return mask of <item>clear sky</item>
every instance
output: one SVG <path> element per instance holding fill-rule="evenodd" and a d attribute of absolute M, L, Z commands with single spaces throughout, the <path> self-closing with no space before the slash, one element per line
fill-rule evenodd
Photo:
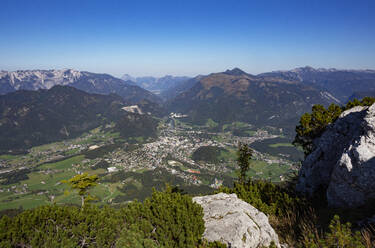
<path fill-rule="evenodd" d="M 375 0 L 334 1 L 330 0 L 256 0 L 249 1 L 233 0 L 167 0 L 134 1 L 56 0 L 0 0 L 0 70 L 71 68 L 96 72 L 104 72 L 119 76 L 126 73 L 136 76 L 149 75 L 159 76 L 167 74 L 192 76 L 225 70 L 229 68 L 238 67 L 250 73 L 257 73 L 279 69 L 283 70 L 301 66 L 348 68 L 359 69 L 375 69 Z"/>

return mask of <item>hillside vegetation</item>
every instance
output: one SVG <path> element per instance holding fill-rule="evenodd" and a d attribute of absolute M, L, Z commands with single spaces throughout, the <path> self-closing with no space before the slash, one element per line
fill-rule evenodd
<path fill-rule="evenodd" d="M 135 201 L 124 204 L 117 208 L 106 206 L 100 208 L 90 204 L 82 204 L 82 207 L 52 204 L 21 212 L 12 217 L 3 216 L 0 221 L 0 247 L 7 247 L 184 247 L 226 247 L 219 243 L 209 243 L 203 239 L 204 225 L 202 207 L 192 202 L 192 196 L 182 193 L 179 188 L 167 186 L 164 192 L 154 190 L 152 196 L 141 202 Z M 352 209 L 345 209 L 329 208 L 324 197 L 320 195 L 308 199 L 295 193 L 295 186 L 292 179 L 287 183 L 277 185 L 270 182 L 251 180 L 248 175 L 251 165 L 250 161 L 253 155 L 252 150 L 245 144 L 239 145 L 237 164 L 239 168 L 239 177 L 232 187 L 222 187 L 217 191 L 227 193 L 236 193 L 238 197 L 247 202 L 268 215 L 271 224 L 278 234 L 281 242 L 287 244 L 291 247 L 330 248 L 350 248 L 373 247 L 375 240 L 375 227 L 363 224 L 359 225 L 360 221 L 375 214 L 373 205 Z M 355 106 L 369 104 L 375 100 L 366 98 L 361 101 L 355 100 L 343 108 L 338 108 L 333 105 L 326 110 L 314 105 L 313 112 L 314 117 L 308 123 L 316 135 L 325 128 L 324 124 L 328 124 L 335 121 L 336 116 L 345 109 Z M 15 215 L 11 211 L 7 215 Z"/>
<path fill-rule="evenodd" d="M 146 247 L 150 248 L 159 247 L 223 247 L 213 243 L 209 244 L 202 239 L 204 227 L 202 207 L 193 203 L 190 196 L 174 192 L 169 188 L 164 192 L 154 191 L 151 198 L 147 198 L 143 203 L 137 202 L 130 203 L 125 207 L 118 209 L 107 207 L 99 208 L 90 204 L 82 208 L 71 206 L 60 206 L 54 205 L 41 207 L 26 211 L 12 218 L 5 216 L 0 221 L 0 247 L 118 247 Z"/>
<path fill-rule="evenodd" d="M 108 95 L 90 94 L 74 88 L 66 86 L 55 86 L 49 90 L 29 91 L 19 91 L 2 96 L 0 96 L 0 153 L 4 152 L 22 150 L 35 146 L 49 143 L 78 136 L 85 132 L 95 128 L 101 125 L 108 124 L 112 122 L 116 123 L 115 130 L 119 132 L 123 137 L 138 136 L 144 135 L 151 136 L 155 134 L 157 123 L 150 115 L 138 115 L 127 112 L 120 108 L 127 105 L 122 98 L 114 94 Z"/>
<path fill-rule="evenodd" d="M 227 124 L 235 121 L 239 121 L 249 123 L 258 127 L 271 126 L 285 129 L 286 132 L 293 133 L 292 127 L 298 122 L 298 117 L 305 112 L 309 110 L 312 104 L 320 103 L 326 105 L 335 100 L 326 96 L 321 88 L 301 83 L 294 80 L 289 80 L 277 77 L 266 77 L 250 75 L 237 68 L 220 73 L 214 73 L 207 76 L 196 79 L 196 83 L 189 89 L 181 93 L 166 105 L 170 112 L 180 112 L 188 115 L 188 120 L 196 124 L 204 124 L 210 119 L 221 125 Z"/>
<path fill-rule="evenodd" d="M 321 135 L 325 130 L 327 126 L 335 121 L 339 117 L 341 113 L 347 110 L 356 106 L 370 106 L 375 102 L 375 98 L 371 97 L 366 97 L 361 100 L 355 99 L 350 101 L 344 106 L 340 107 L 340 105 L 332 104 L 327 108 L 321 105 L 314 105 L 312 108 L 312 112 L 303 114 L 300 119 L 299 124 L 296 128 L 296 135 L 293 143 L 302 147 L 306 156 L 311 153 L 314 148 L 313 140 Z"/>

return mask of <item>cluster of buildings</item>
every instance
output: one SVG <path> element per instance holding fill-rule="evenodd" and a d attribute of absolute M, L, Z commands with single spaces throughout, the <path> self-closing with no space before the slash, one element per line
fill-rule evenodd
<path fill-rule="evenodd" d="M 10 187 L 5 188 L 1 188 L 0 186 L 0 193 L 6 192 L 10 192 L 14 194 L 24 194 L 28 193 L 28 184 L 24 184 L 22 185 L 14 185 Z"/>
<path fill-rule="evenodd" d="M 76 173 L 80 173 L 85 167 L 94 165 L 104 159 L 110 165 L 107 169 L 108 174 L 119 170 L 128 171 L 153 170 L 157 168 L 161 168 L 165 169 L 175 176 L 182 178 L 185 182 L 198 185 L 203 183 L 200 178 L 202 172 L 208 172 L 213 175 L 219 175 L 230 171 L 227 162 L 221 161 L 215 164 L 194 161 L 191 156 L 197 148 L 204 146 L 214 146 L 223 148 L 234 147 L 240 142 L 249 144 L 259 140 L 268 139 L 278 137 L 263 131 L 258 131 L 256 135 L 244 137 L 234 136 L 230 133 L 210 133 L 199 130 L 195 130 L 191 127 L 187 128 L 177 127 L 174 125 L 167 125 L 161 129 L 158 137 L 155 141 L 143 144 L 137 144 L 135 149 L 129 149 L 130 145 L 126 143 L 121 147 L 105 155 L 104 158 L 92 159 L 85 159 L 81 163 L 72 165 L 68 170 L 72 170 Z M 113 139 L 99 139 L 103 134 L 95 134 L 91 133 L 83 137 L 70 141 L 65 141 L 50 145 L 48 149 L 40 150 L 31 150 L 25 159 L 19 160 L 23 163 L 27 163 L 38 158 L 43 162 L 55 160 L 64 157 L 67 151 L 74 150 L 77 154 L 85 150 L 94 150 L 99 148 L 103 145 L 113 142 Z M 288 160 L 280 157 L 270 157 L 254 150 L 256 159 L 265 161 L 269 164 L 292 165 Z M 6 190 L 21 194 L 27 192 L 27 185 L 23 185 L 21 188 L 13 186 Z M 223 184 L 223 180 L 216 178 L 208 185 L 213 188 L 218 188 Z M 187 117 L 177 113 L 171 113 L 170 119 Z M 54 170 L 48 169 L 40 173 L 52 174 L 58 172 Z M 126 111 L 137 111 L 137 108 L 130 105 Z M 213 139 L 211 135 L 221 135 L 220 139 Z M 90 142 L 90 140 L 102 140 L 99 142 Z M 10 169 L 9 165 L 4 164 L 5 168 Z M 280 180 L 284 180 L 284 176 L 280 176 Z M 20 164 L 13 168 L 19 168 Z M 1 188 L 0 193 L 3 192 Z"/>
<path fill-rule="evenodd" d="M 192 159 L 193 152 L 200 147 L 205 146 L 214 146 L 224 148 L 230 147 L 232 148 L 237 146 L 238 142 L 242 142 L 248 144 L 260 140 L 278 137 L 276 135 L 272 135 L 264 131 L 259 131 L 253 136 L 243 137 L 235 136 L 228 134 L 219 141 L 207 136 L 207 132 L 177 127 L 173 125 L 160 130 L 159 138 L 152 142 L 138 145 L 137 149 L 127 149 L 127 145 L 112 152 L 106 156 L 105 161 L 111 165 L 107 172 L 114 172 L 118 170 L 129 171 L 152 170 L 159 168 L 164 168 L 175 176 L 182 178 L 185 182 L 189 182 L 193 184 L 201 184 L 200 175 L 200 170 L 209 171 L 213 173 L 220 174 L 228 172 L 229 168 L 225 161 L 214 164 L 201 162 L 198 163 Z M 285 159 L 277 158 L 270 158 L 261 153 L 255 151 L 255 156 L 259 159 L 264 160 L 270 164 L 277 163 L 286 164 L 291 163 Z M 222 185 L 223 181 L 219 179 L 215 179 L 210 186 L 214 188 L 218 188 Z M 171 118 L 180 118 L 181 116 L 176 113 L 172 113 Z"/>
<path fill-rule="evenodd" d="M 105 161 L 111 164 L 111 166 L 127 171 L 134 171 L 146 169 L 152 170 L 156 168 L 164 168 L 172 174 L 194 184 L 202 184 L 198 177 L 200 170 L 192 169 L 197 167 L 210 170 L 214 170 L 220 167 L 207 166 L 204 164 L 198 164 L 191 158 L 194 151 L 202 146 L 213 146 L 224 147 L 225 145 L 217 141 L 202 137 L 202 131 L 191 131 L 172 129 L 167 130 L 163 130 L 156 141 L 141 145 L 136 149 L 131 151 L 127 151 L 126 147 L 115 150 L 106 157 Z M 188 167 L 190 166 L 193 168 L 181 168 L 182 163 Z"/>

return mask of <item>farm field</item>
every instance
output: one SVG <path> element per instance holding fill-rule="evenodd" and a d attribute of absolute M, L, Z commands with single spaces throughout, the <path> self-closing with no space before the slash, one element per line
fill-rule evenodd
<path fill-rule="evenodd" d="M 263 130 L 254 130 L 250 124 L 237 122 L 219 127 L 212 122 L 208 122 L 205 126 L 193 126 L 176 119 L 174 128 L 167 125 L 167 121 L 161 121 L 159 125 L 159 138 L 151 140 L 140 137 L 128 141 L 120 139 L 118 133 L 113 133 L 102 127 L 96 128 L 75 139 L 62 141 L 31 148 L 27 154 L 10 155 L 6 154 L 0 155 L 0 211 L 10 209 L 27 209 L 46 204 L 80 204 L 80 199 L 77 193 L 69 189 L 62 181 L 81 173 L 96 174 L 100 179 L 98 185 L 91 190 L 90 194 L 96 197 L 94 204 L 108 204 L 119 205 L 135 199 L 142 200 L 151 194 L 153 188 L 162 189 L 166 183 L 178 187 L 182 190 L 194 194 L 200 194 L 211 192 L 222 185 L 231 186 L 236 177 L 237 142 L 249 142 L 254 150 L 249 176 L 254 179 L 263 179 L 275 182 L 283 182 L 296 168 L 292 160 L 298 151 L 284 138 L 270 134 Z"/>

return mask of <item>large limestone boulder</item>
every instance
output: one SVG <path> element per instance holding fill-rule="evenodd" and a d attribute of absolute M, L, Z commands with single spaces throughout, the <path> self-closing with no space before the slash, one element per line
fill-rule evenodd
<path fill-rule="evenodd" d="M 326 193 L 328 202 L 331 206 L 340 207 L 354 207 L 362 205 L 369 199 L 375 198 L 375 104 L 369 107 L 355 107 L 342 113 L 340 117 L 335 123 L 330 125 L 320 138 L 314 141 L 316 148 L 305 160 L 302 165 L 297 186 L 297 190 L 311 195 L 320 190 Z"/>
<path fill-rule="evenodd" d="M 219 241 L 231 248 L 237 248 L 268 247 L 273 240 L 278 247 L 280 247 L 278 237 L 274 230 L 269 224 L 267 216 L 249 204 L 240 199 L 234 194 L 219 193 L 215 195 L 211 195 L 193 198 L 193 201 L 201 205 L 204 211 L 205 231 L 203 235 L 208 241 Z"/>

